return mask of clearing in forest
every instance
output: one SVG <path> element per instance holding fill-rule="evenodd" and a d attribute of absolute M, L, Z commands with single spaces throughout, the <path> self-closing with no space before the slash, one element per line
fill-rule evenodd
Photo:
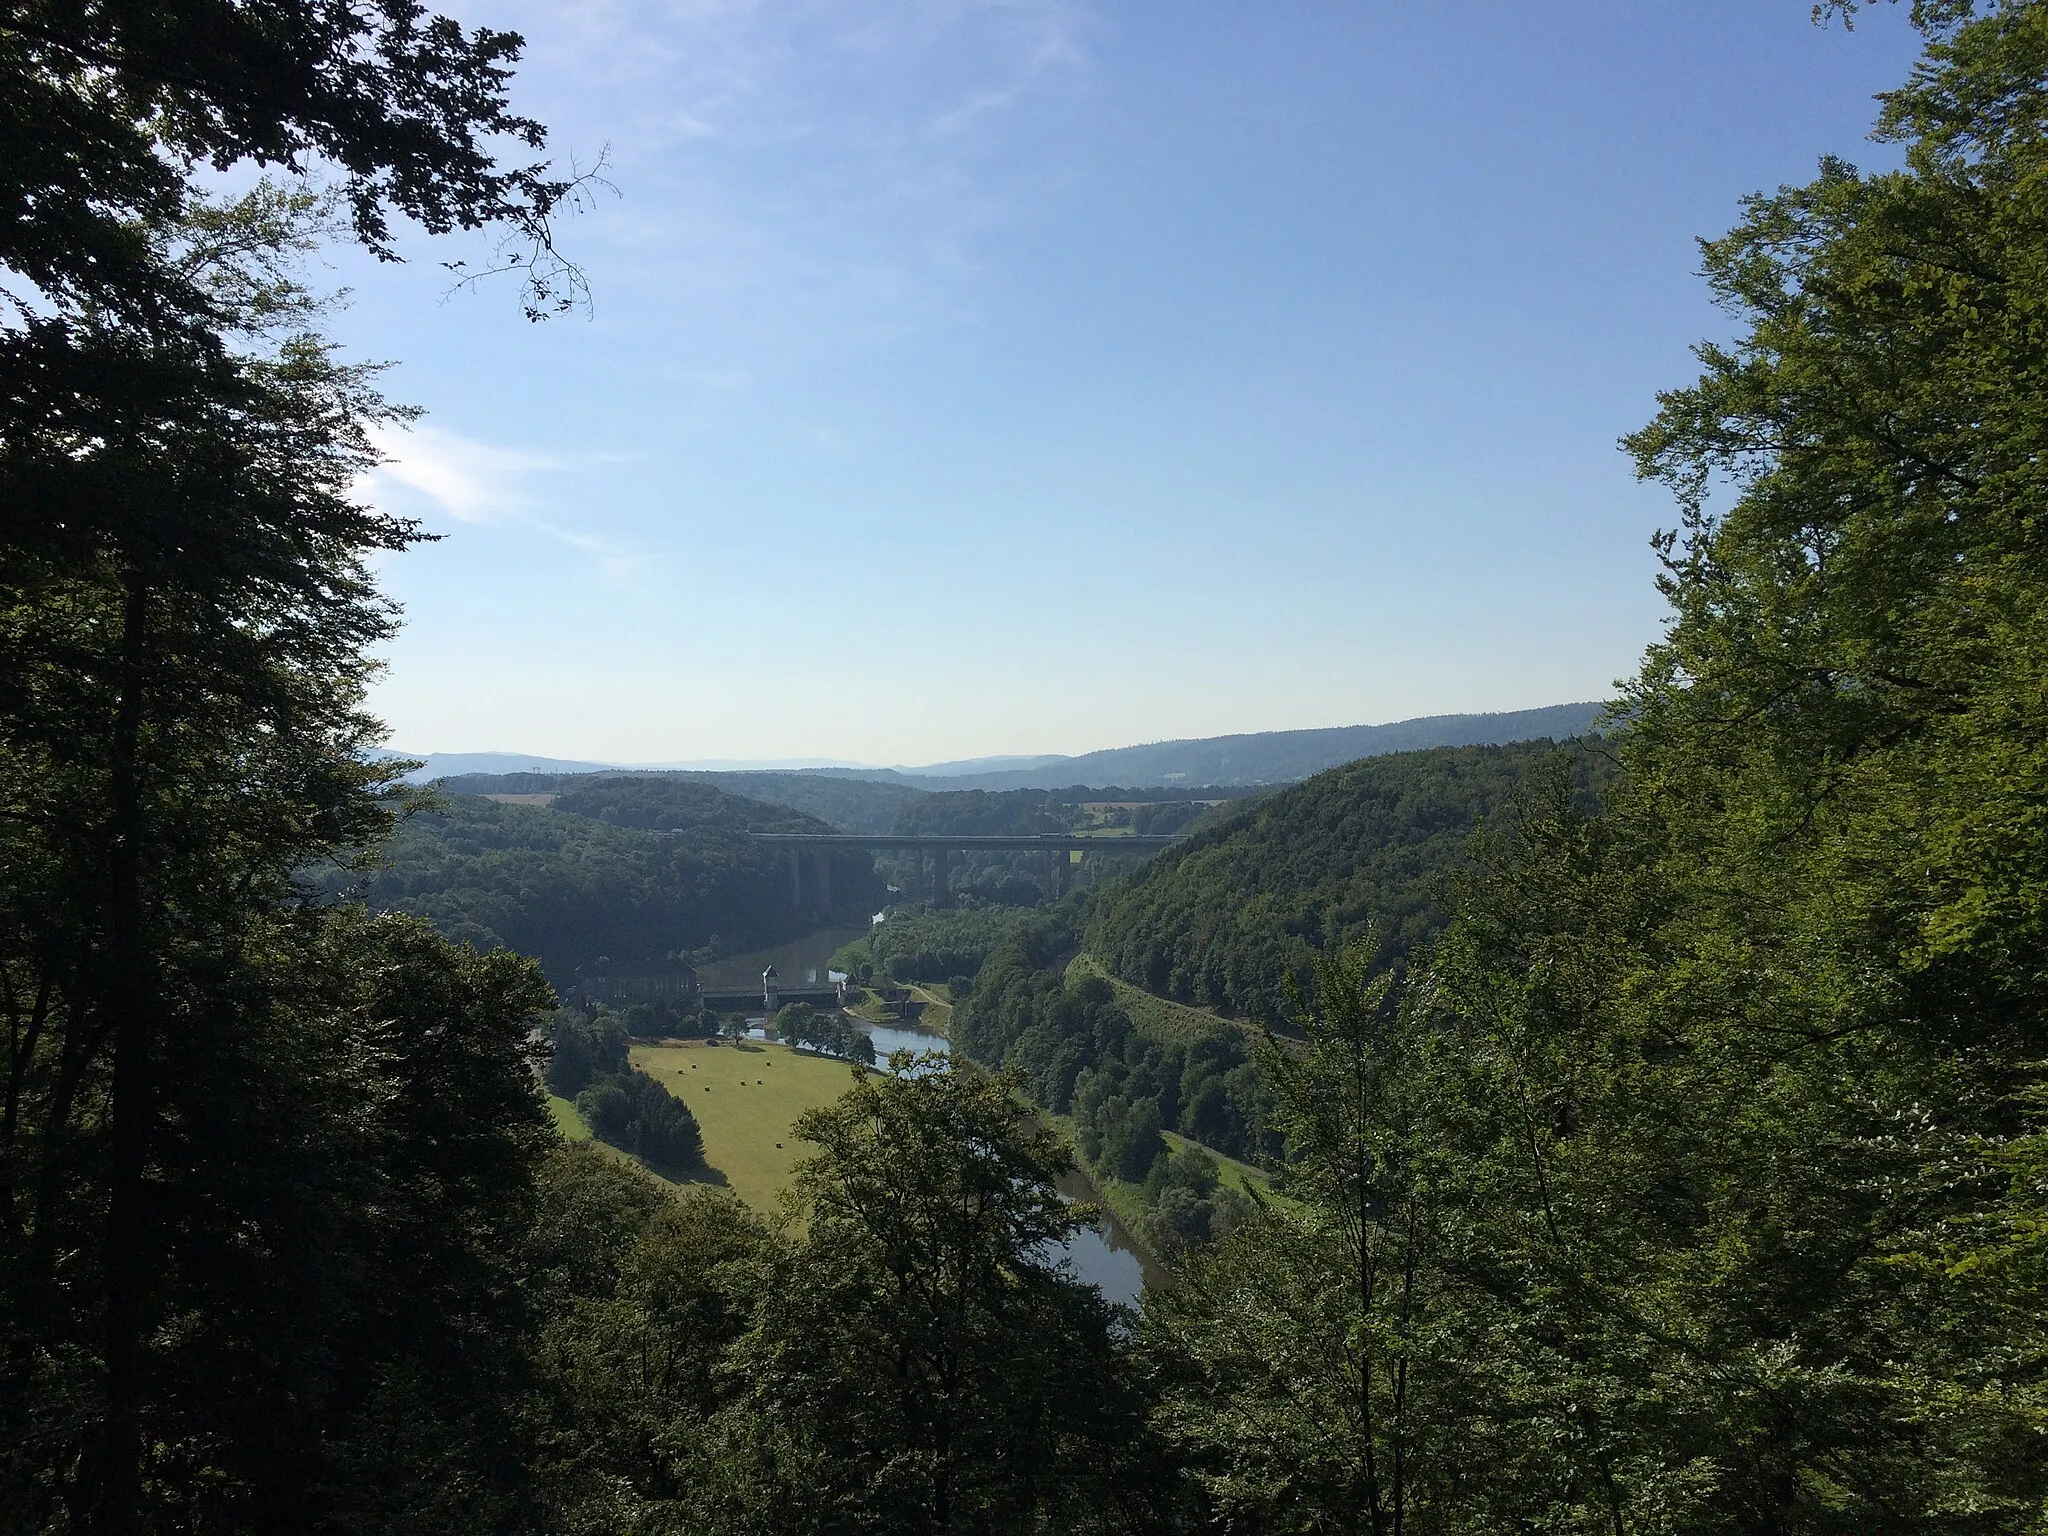
<path fill-rule="evenodd" d="M 815 1149 L 794 1137 L 790 1128 L 802 1111 L 834 1101 L 852 1085 L 854 1069 L 845 1061 L 798 1052 L 780 1044 L 756 1041 L 715 1045 L 695 1041 L 631 1048 L 631 1065 L 655 1077 L 687 1106 L 701 1128 L 705 1165 L 713 1182 L 720 1178 L 750 1205 L 765 1212 L 771 1209 L 776 1195 L 789 1184 L 796 1163 Z"/>

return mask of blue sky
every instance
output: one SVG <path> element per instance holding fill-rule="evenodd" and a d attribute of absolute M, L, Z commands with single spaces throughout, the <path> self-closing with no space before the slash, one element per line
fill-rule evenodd
<path fill-rule="evenodd" d="M 517 102 L 549 123 L 563 157 L 610 149 L 611 195 L 562 231 L 594 290 L 590 315 L 527 325 L 508 286 L 448 295 L 440 261 L 481 254 L 461 241 L 409 241 L 404 267 L 334 258 L 355 299 L 334 330 L 352 354 L 397 360 L 387 387 L 429 414 L 390 446 L 372 494 L 446 536 L 382 567 L 408 621 L 373 701 L 411 751 L 502 749 L 627 761 L 820 758 L 907 763 L 1602 698 L 1660 624 L 1648 536 L 1674 514 L 1613 446 L 1691 373 L 1690 344 L 1728 329 L 1697 281 L 1695 237 L 1727 228 L 1744 193 L 1806 178 L 1825 151 L 1873 164 L 1871 94 L 1904 77 L 1917 41 L 1892 9 L 1820 30 L 1800 0 L 1577 4 L 1000 0 L 705 0 L 701 3 L 442 0 L 455 14 L 527 34 Z"/>

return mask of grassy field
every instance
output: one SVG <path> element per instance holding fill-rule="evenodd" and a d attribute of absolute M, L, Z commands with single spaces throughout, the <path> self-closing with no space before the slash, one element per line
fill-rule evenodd
<path fill-rule="evenodd" d="M 869 991 L 862 1001 L 850 1010 L 854 1015 L 871 1023 L 893 1025 L 898 1022 L 894 1013 L 874 992 Z"/>
<path fill-rule="evenodd" d="M 755 1208 L 768 1210 L 787 1183 L 797 1162 L 814 1149 L 794 1138 L 789 1128 L 804 1110 L 833 1101 L 851 1085 L 851 1070 L 846 1063 L 799 1053 L 779 1044 L 755 1042 L 711 1046 L 695 1041 L 657 1046 L 633 1046 L 631 1064 L 659 1080 L 688 1106 L 702 1130 L 705 1160 L 712 1182 L 723 1182 Z"/>
<path fill-rule="evenodd" d="M 949 986 L 942 983 L 910 983 L 908 989 L 912 998 L 925 1005 L 915 1021 L 919 1026 L 950 1038 L 953 1006 Z"/>
<path fill-rule="evenodd" d="M 582 1141 L 591 1139 L 591 1133 L 572 1101 L 552 1094 L 548 1098 L 548 1106 L 557 1129 L 566 1141 Z"/>
<path fill-rule="evenodd" d="M 1218 1164 L 1220 1183 L 1247 1195 L 1285 1205 L 1294 1204 L 1287 1197 L 1272 1193 L 1270 1175 L 1255 1167 L 1232 1159 L 1203 1145 L 1202 1150 L 1208 1153 Z M 1174 1132 L 1161 1132 L 1164 1139 L 1174 1151 L 1202 1145 Z"/>

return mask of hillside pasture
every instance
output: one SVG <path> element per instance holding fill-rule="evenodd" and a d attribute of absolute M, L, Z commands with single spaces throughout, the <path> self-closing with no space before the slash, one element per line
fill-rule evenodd
<path fill-rule="evenodd" d="M 1100 958 L 1084 952 L 1070 961 L 1064 976 L 1069 985 L 1091 976 L 1107 981 L 1139 1030 L 1156 1039 L 1189 1044 L 1216 1033 L 1220 1029 L 1236 1029 L 1256 1036 L 1256 1025 L 1224 1017 L 1212 1011 L 1158 996 L 1113 976 Z"/>
<path fill-rule="evenodd" d="M 632 1047 L 630 1064 L 656 1078 L 687 1106 L 701 1128 L 707 1173 L 712 1181 L 722 1181 L 757 1210 L 770 1211 L 778 1193 L 789 1185 L 796 1164 L 813 1149 L 795 1138 L 790 1127 L 805 1110 L 832 1102 L 851 1086 L 854 1070 L 846 1062 L 795 1051 L 778 1043 L 751 1041 L 735 1045 L 693 1041 Z"/>

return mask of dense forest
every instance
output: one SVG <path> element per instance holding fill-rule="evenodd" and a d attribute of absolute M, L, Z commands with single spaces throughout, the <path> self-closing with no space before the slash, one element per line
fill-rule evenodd
<path fill-rule="evenodd" d="M 833 958 L 833 965 L 864 981 L 943 982 L 955 977 L 973 977 L 992 952 L 1017 933 L 1030 919 L 1016 908 L 997 906 L 894 911 L 866 937 L 842 948 Z"/>
<path fill-rule="evenodd" d="M 890 831 L 906 834 L 1036 835 L 1071 830 L 1079 821 L 1078 812 L 1042 789 L 995 792 L 969 790 L 923 794 L 902 804 Z"/>
<path fill-rule="evenodd" d="M 620 780 L 655 785 L 704 786 L 759 804 L 779 806 L 811 816 L 832 830 L 856 833 L 888 832 L 904 804 L 922 793 L 915 788 L 891 783 L 787 771 L 675 772 L 643 774 L 548 773 L 464 774 L 437 780 L 437 786 L 449 796 L 582 794 Z"/>
<path fill-rule="evenodd" d="M 556 1010 L 544 1031 L 549 1050 L 545 1079 L 551 1093 L 570 1100 L 594 1137 L 670 1174 L 695 1172 L 701 1165 L 702 1135 L 687 1107 L 651 1076 L 630 1066 L 628 1031 L 636 1021 L 599 1007 Z M 648 1004 L 635 1007 L 648 1015 Z"/>
<path fill-rule="evenodd" d="M 972 980 L 970 995 L 954 1016 L 953 1045 L 969 1057 L 992 1067 L 1014 1068 L 1031 1100 L 1058 1115 L 1074 1114 L 1083 1129 L 1123 1142 L 1126 1119 L 1134 1113 L 1152 1126 L 1137 1150 L 1117 1158 L 1116 1177 L 1141 1181 L 1164 1146 L 1156 1133 L 1173 1129 L 1231 1156 L 1248 1159 L 1279 1154 L 1266 1090 L 1253 1059 L 1253 1037 L 1222 1019 L 1194 1030 L 1149 1027 L 1121 1003 L 1110 983 L 1098 976 L 1067 979 L 1066 966 L 1077 939 L 1058 912 L 1030 920 L 992 954 Z"/>
<path fill-rule="evenodd" d="M 1249 807 L 1102 903 L 1101 933 L 1149 936 L 1119 960 L 1200 992 L 1232 941 L 1204 917 L 1210 877 L 1324 893 L 1246 949 L 1282 975 L 1317 941 L 1285 1032 L 1167 1012 L 1086 966 L 1070 905 L 1017 918 L 974 977 L 956 1060 L 847 1064 L 843 1097 L 807 1112 L 784 1220 L 701 1183 L 679 1188 L 552 1131 L 543 1082 L 571 1083 L 614 1141 L 688 1157 L 694 1121 L 632 1072 L 615 1020 L 560 1013 L 537 960 L 466 944 L 309 876 L 341 865 L 490 896 L 477 929 L 549 955 L 580 875 L 528 906 L 522 881 L 591 862 L 590 899 L 715 918 L 752 889 L 743 851 L 744 802 L 594 789 L 588 815 L 462 798 L 408 821 L 364 694 L 397 619 L 372 574 L 422 533 L 358 498 L 377 427 L 402 415 L 327 339 L 300 274 L 336 228 L 388 255 L 391 221 L 499 231 L 520 303 L 538 319 L 573 301 L 579 276 L 551 244 L 572 179 L 498 158 L 547 141 L 508 101 L 520 40 L 388 5 L 194 0 L 175 9 L 45 6 L 0 28 L 1 162 L 0 226 L 0 924 L 0 1528 L 28 1533 L 707 1533 L 712 1536 L 1093 1532 L 1629 1536 L 2025 1536 L 2048 1523 L 2048 544 L 2047 3 L 1920 4 L 1924 58 L 1879 107 L 1887 170 L 1826 161 L 1814 181 L 1751 199 L 1702 264 L 1731 330 L 1625 446 L 1681 510 L 1658 547 L 1670 621 L 1626 687 L 1598 786 L 1588 756 L 1520 751 L 1421 758 Z M 1175 1278 L 1122 1313 L 1057 1259 L 1090 1214 L 1059 1193 L 1075 1154 L 1022 1099 L 1071 1115 L 1082 1155 L 1146 1190 Z M 1170 1125 L 1263 1158 L 1280 1195 L 1242 1197 Z M 333 169 L 329 193 L 248 175 L 312 159 Z"/>
<path fill-rule="evenodd" d="M 424 916 L 449 938 L 484 949 L 506 947 L 539 959 L 555 984 L 568 987 L 578 969 L 602 958 L 621 963 L 686 959 L 764 947 L 801 935 L 833 916 L 865 916 L 884 896 L 866 856 L 854 850 L 833 855 L 835 909 L 827 914 L 794 902 L 787 857 L 752 844 L 749 830 L 811 832 L 828 830 L 798 813 L 748 802 L 703 786 L 605 781 L 545 809 L 461 796 L 402 821 L 369 872 L 339 871 L 329 882 L 375 908 Z"/>
<path fill-rule="evenodd" d="M 1312 983 L 1314 956 L 1372 935 L 1380 961 L 1402 962 L 1444 926 L 1453 873 L 1480 823 L 1507 807 L 1534 767 L 1554 752 L 1551 742 L 1452 748 L 1365 759 L 1215 818 L 1186 840 L 1100 892 L 1087 927 L 1086 946 L 1121 978 L 1161 995 L 1270 1023 L 1281 1023 L 1289 1009 L 1288 988 Z M 1610 772 L 1597 749 L 1578 753 L 1588 790 Z"/>

